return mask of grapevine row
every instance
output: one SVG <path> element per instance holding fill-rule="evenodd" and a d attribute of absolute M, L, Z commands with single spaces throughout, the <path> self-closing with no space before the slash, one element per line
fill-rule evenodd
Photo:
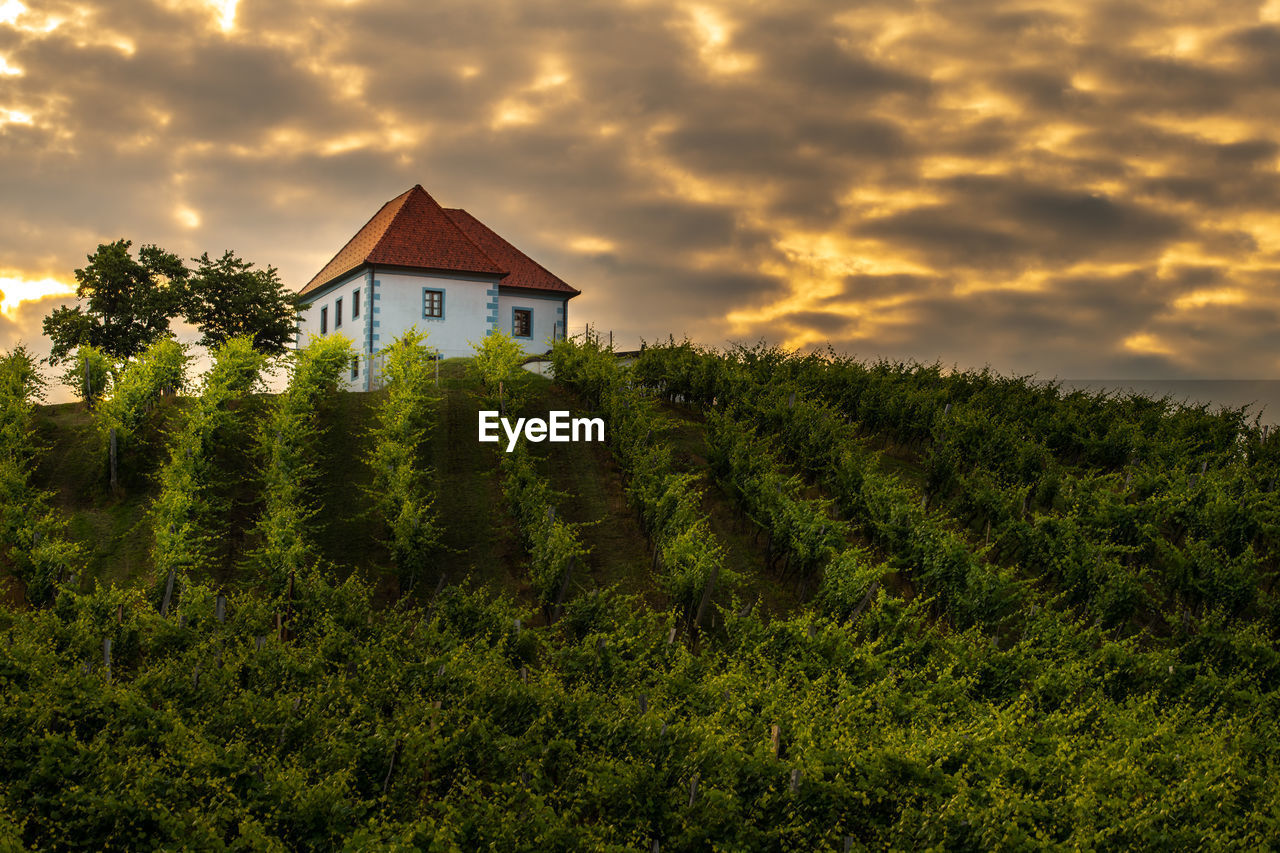
<path fill-rule="evenodd" d="M 556 380 L 574 389 L 606 419 L 609 444 L 629 484 L 627 493 L 639 510 L 654 547 L 662 589 L 686 618 L 695 618 L 703 600 L 712 588 L 732 588 L 738 581 L 737 573 L 724 566 L 724 550 L 711 531 L 710 522 L 703 510 L 697 475 L 676 471 L 670 446 L 658 439 L 665 425 L 647 396 L 634 387 L 612 353 L 591 342 L 558 341 L 552 350 Z"/>
<path fill-rule="evenodd" d="M 1077 477 L 1046 475 L 1037 501 L 1030 486 L 1008 487 L 979 465 L 967 473 L 940 480 L 934 467 L 926 471 L 933 487 L 927 494 L 971 525 L 971 529 L 1001 555 L 1064 589 L 1073 603 L 1086 605 L 1107 623 L 1116 624 L 1166 608 L 1165 597 L 1152 597 L 1152 589 L 1163 589 L 1200 610 L 1206 602 L 1239 613 L 1257 605 L 1260 568 L 1253 545 L 1275 542 L 1275 498 L 1249 491 L 1253 476 L 1236 468 L 1194 475 L 1180 491 L 1162 492 L 1145 478 L 1135 482 L 1135 490 L 1146 497 L 1131 503 L 1114 486 L 1114 475 Z M 706 400 L 746 400 L 773 386 L 756 382 L 745 367 L 711 355 L 658 348 L 643 353 L 636 370 L 650 384 L 666 393 Z M 799 442 L 819 434 L 810 474 L 830 478 L 837 461 L 830 459 L 829 447 L 857 447 L 860 436 L 835 409 L 822 416 L 834 434 L 808 422 L 792 439 Z M 1064 509 L 1029 515 L 1037 504 L 1069 500 Z M 1176 545 L 1167 532 L 1171 529 L 1185 535 Z"/>
<path fill-rule="evenodd" d="M 374 507 L 388 531 L 388 543 L 402 589 L 412 589 L 430 567 L 432 556 L 440 541 L 440 527 L 436 511 L 431 469 L 427 463 L 427 440 L 435 417 L 437 398 L 434 386 L 434 361 L 437 355 L 424 346 L 426 335 L 412 327 L 385 349 L 382 376 L 386 395 L 376 414 L 376 421 L 372 431 L 373 445 L 367 460 L 374 474 L 370 495 Z"/>
<path fill-rule="evenodd" d="M 526 548 L 531 558 L 531 583 L 535 597 L 550 622 L 563 602 L 570 573 L 576 562 L 582 560 L 588 552 L 578 533 L 578 525 L 569 523 L 556 516 L 550 484 L 535 471 L 532 459 L 522 445 L 513 452 L 503 454 L 501 465 L 504 492 L 513 515 L 516 519 Z"/>
<path fill-rule="evenodd" d="M 160 473 L 160 490 L 149 512 L 155 537 L 151 555 L 160 588 L 155 595 L 164 604 L 170 602 L 176 579 L 180 588 L 191 583 L 193 577 L 205 576 L 214 568 L 216 548 L 224 537 L 226 474 L 218 470 L 217 456 L 241 424 L 235 405 L 259 387 L 266 357 L 253 348 L 251 336 L 231 338 L 215 350 L 213 365 L 205 376 L 200 395 L 186 410 L 170 444 L 169 459 Z"/>
<path fill-rule="evenodd" d="M 36 452 L 32 420 L 34 402 L 43 396 L 43 382 L 30 355 L 20 346 L 0 358 L 0 558 L 26 586 L 26 597 L 30 602 L 43 603 L 50 600 L 58 581 L 77 571 L 82 562 L 82 554 L 75 544 L 66 539 L 66 521 L 49 507 L 49 496 L 31 483 L 33 460 Z"/>
<path fill-rule="evenodd" d="M 277 398 L 261 428 L 259 442 L 265 461 L 263 476 L 263 511 L 255 529 L 262 543 L 251 557 L 262 580 L 277 594 L 284 592 L 286 580 L 298 569 L 315 562 L 318 556 L 310 535 L 309 522 L 316 513 L 313 498 L 318 476 L 316 460 L 321 451 L 320 414 L 337 393 L 339 382 L 354 356 L 350 343 L 342 336 L 314 337 L 293 356 L 288 386 Z"/>
<path fill-rule="evenodd" d="M 170 338 L 161 338 L 134 359 L 124 364 L 116 371 L 107 396 L 94 406 L 94 421 L 105 446 L 114 431 L 120 456 L 134 455 L 136 462 L 145 465 L 146 460 L 137 456 L 139 449 L 134 446 L 139 433 L 162 395 L 177 393 L 185 388 L 187 363 L 191 360 L 180 343 Z M 82 346 L 81 351 L 87 362 L 92 348 Z"/>

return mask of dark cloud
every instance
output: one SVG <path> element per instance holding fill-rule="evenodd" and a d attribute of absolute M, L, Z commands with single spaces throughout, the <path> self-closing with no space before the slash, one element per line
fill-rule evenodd
<path fill-rule="evenodd" d="M 1280 153 L 1280 26 L 1261 17 L 1256 3 L 1079 3 L 1048 11 L 1006 1 L 964 0 L 924 8 L 802 0 L 789 4 L 530 2 L 239 3 L 233 30 L 221 32 L 214 6 L 194 0 L 104 0 L 85 6 L 51 0 L 0 29 L 0 58 L 21 72 L 0 77 L 0 276 L 69 276 L 98 242 L 124 236 L 190 255 L 231 248 L 301 284 L 387 199 L 419 181 L 445 204 L 467 208 L 584 292 L 571 315 L 631 337 L 686 333 L 712 343 L 757 335 L 804 346 L 828 339 L 854 351 L 1067 375 L 1271 373 L 1280 255 L 1274 215 Z M 0 337 L 37 339 L 42 304 L 33 302 L 0 320 Z"/>

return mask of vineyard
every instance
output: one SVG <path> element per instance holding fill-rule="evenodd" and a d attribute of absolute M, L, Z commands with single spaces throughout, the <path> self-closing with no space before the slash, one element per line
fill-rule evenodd
<path fill-rule="evenodd" d="M 71 376 L 97 377 L 91 404 L 44 405 L 44 378 L 21 348 L 0 363 L 0 849 L 731 850 L 1265 848 L 1280 836 L 1280 603 L 1280 438 L 1244 411 L 1081 392 L 996 374 L 741 346 L 721 353 L 674 341 L 623 359 L 593 339 L 556 342 L 551 354 L 554 377 L 496 378 L 488 364 L 435 360 L 422 336 L 411 332 L 385 350 L 383 390 L 359 395 L 336 390 L 353 354 L 343 338 L 320 338 L 275 364 L 233 337 L 198 378 L 178 344 L 160 342 L 113 375 L 86 351 Z M 560 408 L 605 419 L 605 444 L 522 443 L 512 454 L 476 440 L 477 411 L 498 406 L 534 415 Z M 269 370 L 288 373 L 283 393 L 263 393 Z"/>

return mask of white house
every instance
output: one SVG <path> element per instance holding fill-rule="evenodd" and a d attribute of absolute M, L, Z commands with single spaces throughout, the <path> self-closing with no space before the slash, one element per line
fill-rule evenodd
<path fill-rule="evenodd" d="M 428 345 L 439 349 L 444 357 L 471 354 L 471 343 L 499 330 L 509 333 L 530 354 L 545 352 L 553 340 L 564 337 L 568 318 L 568 300 L 581 293 L 518 250 L 466 211 L 443 208 L 419 184 L 386 203 L 299 293 L 311 304 L 299 321 L 299 342 L 311 335 L 343 334 L 352 339 L 362 357 L 353 363 L 347 388 L 366 391 L 376 386 L 379 350 L 412 325 L 428 333 Z"/>

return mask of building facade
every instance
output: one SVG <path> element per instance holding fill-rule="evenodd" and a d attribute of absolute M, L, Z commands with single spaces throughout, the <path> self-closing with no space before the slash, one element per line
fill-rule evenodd
<path fill-rule="evenodd" d="M 446 358 L 471 354 L 471 344 L 499 330 L 511 335 L 529 355 L 545 352 L 553 341 L 566 335 L 569 300 L 580 293 L 524 254 L 463 209 L 442 208 L 419 184 L 386 203 L 299 293 L 310 306 L 302 312 L 297 333 L 300 346 L 312 335 L 342 334 L 351 339 L 360 355 L 353 361 L 347 386 L 351 391 L 378 388 L 379 351 L 413 325 L 427 334 L 427 344 Z"/>

